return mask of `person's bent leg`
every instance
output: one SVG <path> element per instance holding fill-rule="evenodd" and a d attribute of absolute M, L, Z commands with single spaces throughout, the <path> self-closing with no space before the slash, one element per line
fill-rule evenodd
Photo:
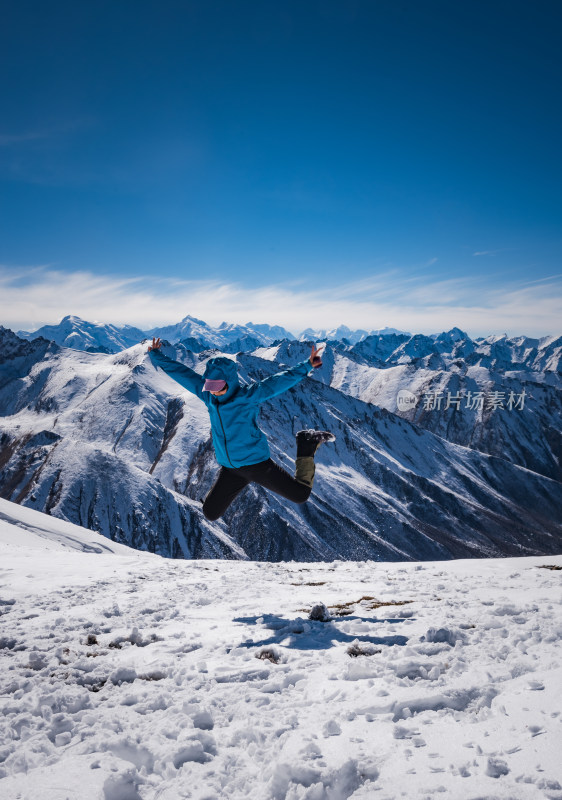
<path fill-rule="evenodd" d="M 324 443 L 335 441 L 335 436 L 331 432 L 312 429 L 305 429 L 300 431 L 296 434 L 297 450 L 295 479 L 300 482 L 312 488 L 315 474 L 315 467 L 314 456 L 319 446 Z"/>
<path fill-rule="evenodd" d="M 315 472 L 315 466 L 314 457 L 297 457 L 296 461 L 295 480 L 308 486 L 312 489 Z"/>
<path fill-rule="evenodd" d="M 293 477 L 281 467 L 270 459 L 258 464 L 242 468 L 247 478 L 295 503 L 299 504 L 303 503 L 309 498 L 312 488 L 312 483 L 308 484 L 300 481 L 297 477 Z"/>
<path fill-rule="evenodd" d="M 212 521 L 219 519 L 240 492 L 250 481 L 247 479 L 236 470 L 222 467 L 214 484 L 203 503 L 203 512 L 206 518 Z"/>

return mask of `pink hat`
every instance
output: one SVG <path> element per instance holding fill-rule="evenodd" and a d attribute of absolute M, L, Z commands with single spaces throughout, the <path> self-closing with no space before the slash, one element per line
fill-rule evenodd
<path fill-rule="evenodd" d="M 203 391 L 210 391 L 214 392 L 221 391 L 226 385 L 226 381 L 217 379 L 213 380 L 214 379 L 206 379 L 204 384 Z"/>

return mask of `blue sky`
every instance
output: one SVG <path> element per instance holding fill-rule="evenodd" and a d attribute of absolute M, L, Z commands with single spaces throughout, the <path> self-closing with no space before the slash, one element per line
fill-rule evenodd
<path fill-rule="evenodd" d="M 189 313 L 210 322 L 272 322 L 297 330 L 308 326 L 395 327 L 427 333 L 458 325 L 474 336 L 495 333 L 558 334 L 562 292 L 560 39 L 562 8 L 555 2 L 340 0 L 253 0 L 45 3 L 7 2 L 0 34 L 0 108 L 0 289 L 7 300 L 0 323 L 31 328 L 73 312 L 90 319 L 146 325 L 175 321 Z"/>

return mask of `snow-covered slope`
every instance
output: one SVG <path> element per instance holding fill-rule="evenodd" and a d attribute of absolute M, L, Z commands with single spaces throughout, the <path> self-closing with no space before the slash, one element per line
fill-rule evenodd
<path fill-rule="evenodd" d="M 50 346 L 43 359 L 34 363 L 26 375 L 9 381 L 0 392 L 0 490 L 3 497 L 101 532 L 114 540 L 172 557 L 248 557 L 262 560 L 357 558 L 396 559 L 550 553 L 560 550 L 562 485 L 502 459 L 453 444 L 392 413 L 349 396 L 317 379 L 307 381 L 262 407 L 261 424 L 271 443 L 273 459 L 293 472 L 296 430 L 312 426 L 334 431 L 337 441 L 320 449 L 314 493 L 305 506 L 295 506 L 259 487 L 250 486 L 240 495 L 220 522 L 210 524 L 202 515 L 201 502 L 217 474 L 205 405 L 152 365 L 142 344 L 115 355 L 92 354 Z M 248 353 L 237 356 L 242 381 L 259 379 L 278 370 L 277 362 Z M 168 353 L 202 372 L 209 354 L 198 356 L 178 345 L 166 347 Z M 283 342 L 275 357 L 290 364 L 300 359 L 304 344 Z M 329 377 L 335 354 L 328 352 L 322 372 Z"/>
<path fill-rule="evenodd" d="M 0 547 L 3 547 L 3 552 L 17 552 L 41 550 L 76 551 L 86 553 L 132 555 L 136 554 L 140 557 L 140 552 L 129 547 L 112 541 L 100 534 L 85 528 L 14 503 L 0 499 Z"/>
<path fill-rule="evenodd" d="M 0 598 L 0 796 L 8 800 L 211 800 L 361 800 L 434 797 L 455 800 L 562 800 L 560 663 L 562 557 L 414 563 L 343 562 L 278 564 L 234 561 L 173 561 L 123 548 L 110 554 L 63 548 L 68 529 L 57 520 L 31 521 L 45 533 L 50 528 L 53 549 L 37 550 L 16 539 L 29 526 L 30 512 L 16 506 L 8 513 L 18 526 L 9 545 L 0 540 L 1 577 Z M 324 603 L 329 610 L 323 621 L 308 618 L 313 607 Z"/>
<path fill-rule="evenodd" d="M 501 457 L 558 481 L 562 481 L 562 374 L 555 372 L 534 372 L 529 369 L 510 371 L 479 365 L 468 366 L 466 361 L 431 356 L 415 362 L 387 363 L 379 366 L 367 357 L 359 358 L 354 352 L 337 351 L 331 361 L 329 383 L 340 391 L 398 414 L 419 426 L 453 442 Z M 415 396 L 415 404 L 399 406 L 399 393 L 405 390 Z M 499 405 L 494 407 L 494 397 Z"/>
<path fill-rule="evenodd" d="M 406 359 L 394 364 L 389 357 L 401 341 L 398 337 L 387 336 L 372 339 L 352 348 L 330 346 L 325 353 L 323 369 L 315 377 L 343 393 L 388 410 L 454 443 L 505 459 L 557 481 L 562 482 L 562 373 L 551 371 L 533 371 L 529 368 L 503 372 L 499 367 L 469 366 L 461 359 L 435 354 L 414 360 Z M 253 353 L 259 358 L 284 364 L 305 358 L 309 351 L 305 344 L 294 342 L 282 342 L 274 346 L 257 348 Z M 399 395 L 405 391 L 415 397 L 415 405 L 399 405 Z M 511 393 L 514 401 L 508 405 Z M 495 397 L 499 405 L 494 407 Z"/>

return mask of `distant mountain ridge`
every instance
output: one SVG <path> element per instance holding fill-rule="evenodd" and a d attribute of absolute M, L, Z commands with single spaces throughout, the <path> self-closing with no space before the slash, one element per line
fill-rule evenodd
<path fill-rule="evenodd" d="M 18 331 L 17 335 L 21 338 L 31 340 L 42 337 L 55 342 L 60 345 L 90 352 L 117 353 L 147 338 L 160 337 L 173 342 L 188 341 L 196 350 L 231 346 L 237 343 L 241 345 L 241 349 L 246 346 L 253 347 L 273 342 L 285 338 L 296 338 L 289 332 L 280 326 L 271 326 L 264 324 L 255 325 L 250 322 L 245 325 L 230 324 L 225 322 L 215 328 L 203 321 L 188 315 L 177 324 L 157 327 L 145 330 L 126 325 L 116 325 L 88 322 L 75 315 L 68 315 L 56 325 L 46 325 L 33 332 Z"/>
<path fill-rule="evenodd" d="M 284 341 L 326 341 L 380 366 L 401 363 L 412 363 L 431 355 L 467 359 L 473 364 L 479 363 L 504 369 L 521 368 L 559 370 L 562 356 L 562 337 L 546 336 L 538 339 L 524 336 L 511 337 L 494 334 L 473 339 L 458 327 L 432 335 L 413 334 L 388 327 L 368 332 L 361 329 L 353 331 L 344 325 L 329 330 L 308 328 L 297 336 L 280 326 L 248 322 L 245 326 L 222 322 L 217 328 L 187 314 L 180 323 L 143 330 L 127 325 L 114 325 L 88 322 L 75 315 L 68 315 L 57 325 L 44 326 L 33 332 L 17 331 L 18 337 L 31 341 L 40 337 L 53 341 L 62 346 L 89 352 L 117 353 L 153 336 L 168 340 L 172 344 L 180 342 L 195 353 L 210 349 L 219 349 L 227 353 L 247 352 Z"/>
<path fill-rule="evenodd" d="M 370 336 L 379 335 L 403 334 L 407 336 L 412 335 L 389 327 L 382 329 L 368 331 L 361 329 L 353 331 L 343 324 L 338 327 L 330 330 L 324 329 L 315 329 L 309 328 L 303 331 L 297 338 L 300 341 L 311 341 L 309 340 L 321 341 L 325 340 L 332 341 L 340 341 L 344 343 L 353 345 Z"/>
<path fill-rule="evenodd" d="M 60 345 L 90 352 L 100 352 L 113 353 L 131 346 L 144 338 L 146 334 L 139 329 L 129 325 L 113 325 L 104 323 L 88 322 L 75 315 L 67 315 L 56 325 L 46 325 L 33 332 L 19 331 L 17 335 L 21 338 L 29 340 L 41 337 L 55 342 Z"/>
<path fill-rule="evenodd" d="M 221 347 L 236 342 L 243 342 L 249 340 L 258 344 L 269 344 L 277 339 L 294 338 L 289 332 L 279 326 L 255 325 L 250 322 L 245 325 L 231 324 L 224 322 L 215 328 L 203 321 L 188 315 L 180 323 L 173 325 L 156 327 L 146 331 L 146 336 L 164 338 L 174 343 L 187 339 L 197 341 L 205 348 Z"/>
<path fill-rule="evenodd" d="M 62 346 L 93 352 L 115 353 L 127 348 L 148 337 L 162 337 L 173 343 L 188 342 L 191 349 L 200 350 L 212 348 L 222 348 L 231 353 L 251 349 L 285 339 L 294 340 L 326 340 L 344 341 L 353 344 L 370 335 L 397 333 L 396 329 L 390 328 L 377 331 L 352 331 L 344 325 L 330 331 L 306 329 L 297 337 L 281 326 L 275 325 L 247 323 L 242 325 L 223 322 L 216 328 L 188 314 L 177 324 L 155 327 L 145 330 L 126 325 L 115 325 L 86 321 L 75 315 L 68 315 L 56 325 L 45 325 L 35 331 L 17 331 L 18 337 L 30 340 L 41 337 L 51 340 Z"/>

